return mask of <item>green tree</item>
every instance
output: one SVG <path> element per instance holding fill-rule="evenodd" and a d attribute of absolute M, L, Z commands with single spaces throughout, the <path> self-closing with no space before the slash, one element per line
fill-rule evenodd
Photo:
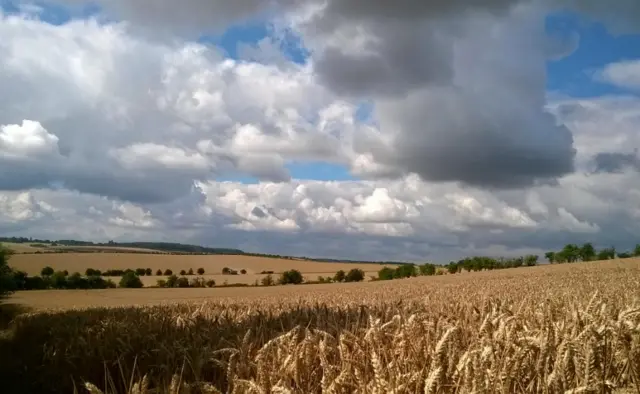
<path fill-rule="evenodd" d="M 431 276 L 436 274 L 436 266 L 433 264 L 426 263 L 428 264 L 424 264 L 419 267 L 420 273 L 422 275 L 427 276 Z"/>
<path fill-rule="evenodd" d="M 378 279 L 381 280 L 390 280 L 394 278 L 394 273 L 395 271 L 391 268 L 389 267 L 385 267 L 378 271 Z"/>
<path fill-rule="evenodd" d="M 636 244 L 635 249 L 634 247 L 633 255 L 637 257 L 640 257 L 640 244 Z"/>
<path fill-rule="evenodd" d="M 556 262 L 556 253 L 552 251 L 550 251 L 545 253 L 545 258 L 550 262 L 548 263 L 552 263 Z"/>
<path fill-rule="evenodd" d="M 363 270 L 356 268 L 354 268 L 349 271 L 346 275 L 345 280 L 347 282 L 359 282 L 364 280 L 365 274 Z"/>
<path fill-rule="evenodd" d="M 344 282 L 346 277 L 346 275 L 345 271 L 341 270 L 339 270 L 334 276 L 334 281 L 337 282 Z"/>
<path fill-rule="evenodd" d="M 415 267 L 413 264 L 403 264 L 401 265 L 395 269 L 394 274 L 394 278 L 398 279 L 401 278 L 407 278 L 416 276 L 416 272 Z"/>
<path fill-rule="evenodd" d="M 598 261 L 599 260 L 605 260 L 614 259 L 616 255 L 616 252 L 615 247 L 608 247 L 610 248 L 605 248 L 600 251 L 597 256 Z"/>
<path fill-rule="evenodd" d="M 22 271 L 17 271 L 13 270 L 7 274 L 7 276 L 11 275 L 12 276 L 11 280 L 13 281 L 13 287 L 15 291 L 20 290 L 30 290 L 28 287 L 29 284 L 28 281 L 29 278 L 27 273 Z M 4 280 L 9 280 L 8 278 Z"/>
<path fill-rule="evenodd" d="M 178 278 L 176 275 L 172 274 L 167 278 L 166 285 L 166 287 L 171 287 L 169 288 L 177 287 Z"/>
<path fill-rule="evenodd" d="M 538 256 L 536 255 L 527 255 L 526 257 L 525 255 L 524 261 L 526 266 L 533 266 L 537 265 L 538 261 Z"/>
<path fill-rule="evenodd" d="M 302 275 L 299 271 L 294 269 L 295 270 L 291 270 L 283 272 L 279 280 L 279 283 L 283 285 L 290 284 L 300 284 L 302 283 L 304 279 Z"/>
<path fill-rule="evenodd" d="M 184 277 L 179 277 L 177 281 L 177 287 L 182 288 L 186 288 L 190 287 L 189 283 L 189 279 L 183 276 Z"/>
<path fill-rule="evenodd" d="M 580 249 L 579 251 L 580 257 L 583 261 L 592 261 L 596 259 L 596 253 L 595 249 L 591 243 L 585 243 Z"/>
<path fill-rule="evenodd" d="M 151 268 L 147 268 L 145 271 L 145 275 L 148 276 L 152 276 L 152 270 Z"/>
<path fill-rule="evenodd" d="M 194 272 L 192 268 L 190 268 L 187 273 L 187 275 L 194 275 Z"/>
<path fill-rule="evenodd" d="M 204 275 L 205 271 L 204 268 L 198 268 L 197 271 L 198 275 Z"/>
<path fill-rule="evenodd" d="M 101 276 L 102 274 L 100 270 L 93 269 L 91 268 L 87 268 L 85 272 L 85 274 L 87 277 L 94 276 Z"/>
<path fill-rule="evenodd" d="M 454 274 L 460 272 L 460 268 L 461 268 L 459 264 L 453 261 L 451 261 L 446 267 L 448 272 L 451 274 Z"/>
<path fill-rule="evenodd" d="M 167 269 L 164 271 L 164 275 L 166 276 L 170 276 L 174 274 L 173 273 L 171 269 Z"/>
<path fill-rule="evenodd" d="M 75 272 L 67 278 L 67 288 L 72 289 L 90 289 L 89 282 L 86 278 L 82 277 L 80 273 L 76 272 Z"/>
<path fill-rule="evenodd" d="M 574 244 L 567 244 L 560 253 L 564 259 L 566 261 L 570 263 L 578 261 L 580 258 L 581 248 Z"/>
<path fill-rule="evenodd" d="M 163 274 L 162 270 L 158 269 L 155 274 L 157 276 L 162 276 Z"/>
<path fill-rule="evenodd" d="M 41 276 L 45 277 L 46 276 L 50 276 L 54 274 L 54 270 L 52 267 L 46 266 L 48 267 L 44 267 L 41 271 Z"/>
<path fill-rule="evenodd" d="M 128 272 L 124 274 L 119 283 L 119 287 L 124 288 L 142 288 L 143 284 L 141 280 L 138 275 L 135 274 L 135 272 Z"/>
<path fill-rule="evenodd" d="M 15 283 L 13 270 L 9 267 L 8 263 L 9 259 L 13 252 L 0 244 L 0 297 L 5 296 L 16 290 L 16 283 Z"/>

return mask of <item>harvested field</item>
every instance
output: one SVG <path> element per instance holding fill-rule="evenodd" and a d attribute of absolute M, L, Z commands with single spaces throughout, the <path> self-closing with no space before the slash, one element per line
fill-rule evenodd
<path fill-rule="evenodd" d="M 64 253 L 62 254 L 40 254 L 18 255 L 13 256 L 10 263 L 15 269 L 24 271 L 31 275 L 38 275 L 43 267 L 50 266 L 56 270 L 65 270 L 83 273 L 88 268 L 104 270 L 111 269 L 122 269 L 151 268 L 154 272 L 158 269 L 164 270 L 170 269 L 176 274 L 181 270 L 197 269 L 203 267 L 207 275 L 221 274 L 224 266 L 238 271 L 245 269 L 249 275 L 254 275 L 264 271 L 272 271 L 278 273 L 291 269 L 296 269 L 303 273 L 322 275 L 332 275 L 339 270 L 347 271 L 353 268 L 359 268 L 367 272 L 376 272 L 384 266 L 376 264 L 330 263 L 236 255 L 152 255 L 125 253 Z M 240 275 L 226 276 L 230 283 L 243 283 Z M 257 277 L 252 277 L 249 283 L 253 283 Z"/>
<path fill-rule="evenodd" d="M 89 381 L 107 393 L 172 393 L 185 392 L 284 393 L 565 393 L 636 392 L 640 379 L 640 260 L 628 260 L 559 265 L 357 284 L 311 285 L 232 289 L 161 289 L 22 292 L 9 300 L 42 308 L 145 304 L 149 306 L 42 312 L 20 316 L 0 344 L 0 373 L 7 393 L 30 392 L 70 392 Z"/>
<path fill-rule="evenodd" d="M 11 250 L 16 254 L 29 253 L 42 252 L 48 250 L 48 247 L 38 246 L 34 246 L 33 244 L 21 243 L 9 243 L 3 242 L 1 245 Z"/>

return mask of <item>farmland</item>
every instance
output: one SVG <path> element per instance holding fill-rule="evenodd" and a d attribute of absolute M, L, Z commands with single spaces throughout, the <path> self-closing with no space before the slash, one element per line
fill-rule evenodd
<path fill-rule="evenodd" d="M 367 276 L 375 276 L 382 265 L 375 264 L 341 263 L 330 263 L 289 259 L 281 259 L 240 255 L 183 255 L 126 253 L 72 253 L 16 254 L 11 259 L 11 266 L 17 270 L 23 271 L 30 275 L 38 275 L 43 267 L 49 266 L 56 270 L 84 273 L 87 268 L 92 268 L 104 271 L 110 269 L 121 269 L 150 268 L 154 273 L 159 269 L 163 271 L 169 269 L 176 273 L 183 270 L 204 268 L 205 272 L 204 279 L 214 279 L 218 284 L 226 281 L 230 284 L 251 284 L 267 275 L 259 274 L 264 271 L 272 271 L 276 274 L 291 269 L 299 270 L 308 280 L 315 280 L 320 276 L 332 276 L 339 270 L 347 271 L 353 268 L 361 268 Z M 144 276 L 140 278 L 146 286 L 155 285 L 157 280 L 165 277 L 153 276 Z M 226 267 L 237 271 L 246 270 L 246 275 L 222 275 L 222 269 Z"/>
<path fill-rule="evenodd" d="M 29 392 L 45 386 L 52 392 L 70 392 L 88 382 L 107 392 L 204 392 L 379 393 L 452 392 L 561 393 L 579 388 L 579 392 L 636 392 L 640 379 L 640 260 L 638 259 L 518 268 L 494 272 L 481 272 L 362 283 L 235 289 L 123 289 L 83 291 L 36 291 L 16 293 L 8 302 L 34 307 L 37 312 L 18 317 L 0 345 L 1 364 L 9 392 Z"/>

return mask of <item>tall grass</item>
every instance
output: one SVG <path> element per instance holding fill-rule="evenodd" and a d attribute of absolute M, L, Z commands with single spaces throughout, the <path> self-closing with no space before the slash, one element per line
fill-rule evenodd
<path fill-rule="evenodd" d="M 4 392 L 199 393 L 600 393 L 623 389 L 640 392 L 640 263 L 609 262 L 574 266 L 514 270 L 508 273 L 467 274 L 456 278 L 420 278 L 381 283 L 337 287 L 336 293 L 300 294 L 288 298 L 270 297 L 138 308 L 95 309 L 22 315 L 12 323 L 11 336 L 0 343 L 0 367 Z"/>

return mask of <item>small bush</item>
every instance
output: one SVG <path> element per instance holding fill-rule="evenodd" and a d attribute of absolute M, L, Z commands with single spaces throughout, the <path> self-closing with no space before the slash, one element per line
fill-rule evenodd
<path fill-rule="evenodd" d="M 107 270 L 101 275 L 109 277 L 110 276 L 123 276 L 125 273 L 125 271 L 121 270 Z"/>
<path fill-rule="evenodd" d="M 189 279 L 183 276 L 181 277 L 179 277 L 177 281 L 177 287 L 182 288 L 188 288 L 189 286 Z"/>
<path fill-rule="evenodd" d="M 364 280 L 365 275 L 364 271 L 360 269 L 354 268 L 349 271 L 346 276 L 345 279 L 346 282 L 359 282 Z"/>
<path fill-rule="evenodd" d="M 334 279 L 334 281 L 337 282 L 341 282 L 345 281 L 346 275 L 345 271 L 341 270 L 340 270 L 335 274 Z"/>
<path fill-rule="evenodd" d="M 187 273 L 184 269 L 182 270 L 178 273 L 182 276 L 186 276 L 187 274 Z"/>
<path fill-rule="evenodd" d="M 90 276 L 86 279 L 90 289 L 105 289 L 110 287 L 111 286 L 110 282 L 112 283 L 114 282 L 108 281 L 99 276 Z"/>
<path fill-rule="evenodd" d="M 204 275 L 205 271 L 204 268 L 198 268 L 197 271 L 198 275 Z"/>
<path fill-rule="evenodd" d="M 46 279 L 39 276 L 34 276 L 36 277 L 26 277 L 24 281 L 24 286 L 23 290 L 42 290 L 46 289 L 50 287 L 50 284 Z"/>
<path fill-rule="evenodd" d="M 385 267 L 378 271 L 378 279 L 381 280 L 390 280 L 394 278 L 394 272 L 393 268 Z"/>
<path fill-rule="evenodd" d="M 174 274 L 173 273 L 171 269 L 167 269 L 164 271 L 164 275 L 166 276 L 170 276 Z"/>
<path fill-rule="evenodd" d="M 146 269 L 142 268 L 138 268 L 135 270 L 135 274 L 139 276 L 145 276 L 146 274 Z"/>
<path fill-rule="evenodd" d="M 178 279 L 178 277 L 177 276 L 172 274 L 167 279 L 166 287 L 171 287 L 169 288 L 177 287 Z"/>
<path fill-rule="evenodd" d="M 197 288 L 202 288 L 206 286 L 204 278 L 200 277 L 196 277 L 196 278 L 191 279 L 190 283 L 190 287 Z"/>
<path fill-rule="evenodd" d="M 121 279 L 119 283 L 119 287 L 124 288 L 142 288 L 143 284 L 138 275 L 137 275 L 133 272 L 127 272 Z"/>
<path fill-rule="evenodd" d="M 187 273 L 187 275 L 194 275 L 194 272 L 192 268 L 190 268 Z"/>
<path fill-rule="evenodd" d="M 82 277 L 80 273 L 76 272 L 74 273 L 68 277 L 67 282 L 67 288 L 72 289 L 89 289 L 89 282 L 86 278 Z"/>
<path fill-rule="evenodd" d="M 272 286 L 276 283 L 275 282 L 272 275 L 270 274 L 269 274 L 261 279 L 261 284 L 264 286 Z"/>
<path fill-rule="evenodd" d="M 158 269 L 155 274 L 157 276 L 162 276 L 163 274 L 162 270 Z"/>
<path fill-rule="evenodd" d="M 157 287 L 163 288 L 168 287 L 167 285 L 167 281 L 163 279 L 158 279 L 156 283 Z"/>
<path fill-rule="evenodd" d="M 222 270 L 222 274 L 225 275 L 238 275 L 238 273 L 237 271 L 227 267 L 224 267 Z"/>
<path fill-rule="evenodd" d="M 304 279 L 302 275 L 299 271 L 295 270 L 290 270 L 282 273 L 280 279 L 279 278 L 279 283 L 283 285 L 290 284 L 300 284 L 302 283 Z"/>
<path fill-rule="evenodd" d="M 65 273 L 61 271 L 56 271 L 58 272 L 54 272 L 54 274 L 50 276 L 50 286 L 55 289 L 66 289 L 67 287 L 67 279 Z"/>
<path fill-rule="evenodd" d="M 421 265 L 419 268 L 421 276 L 422 275 L 427 276 L 431 276 L 436 274 L 436 266 L 433 264 L 426 263 L 428 264 Z"/>
<path fill-rule="evenodd" d="M 239 272 L 243 275 L 247 274 L 247 273 L 246 269 L 243 269 Z"/>
<path fill-rule="evenodd" d="M 152 276 L 152 270 L 151 268 L 147 268 L 145 271 L 146 276 Z"/>
<path fill-rule="evenodd" d="M 41 276 L 50 276 L 54 274 L 54 270 L 52 267 L 46 266 L 48 267 L 44 267 L 41 271 Z"/>
<path fill-rule="evenodd" d="M 207 287 L 211 288 L 215 286 L 216 284 L 215 280 L 211 279 L 210 279 L 205 282 L 205 283 Z"/>
<path fill-rule="evenodd" d="M 416 276 L 416 272 L 415 267 L 413 264 L 403 264 L 401 265 L 395 269 L 394 274 L 394 278 L 396 279 L 413 277 Z"/>

